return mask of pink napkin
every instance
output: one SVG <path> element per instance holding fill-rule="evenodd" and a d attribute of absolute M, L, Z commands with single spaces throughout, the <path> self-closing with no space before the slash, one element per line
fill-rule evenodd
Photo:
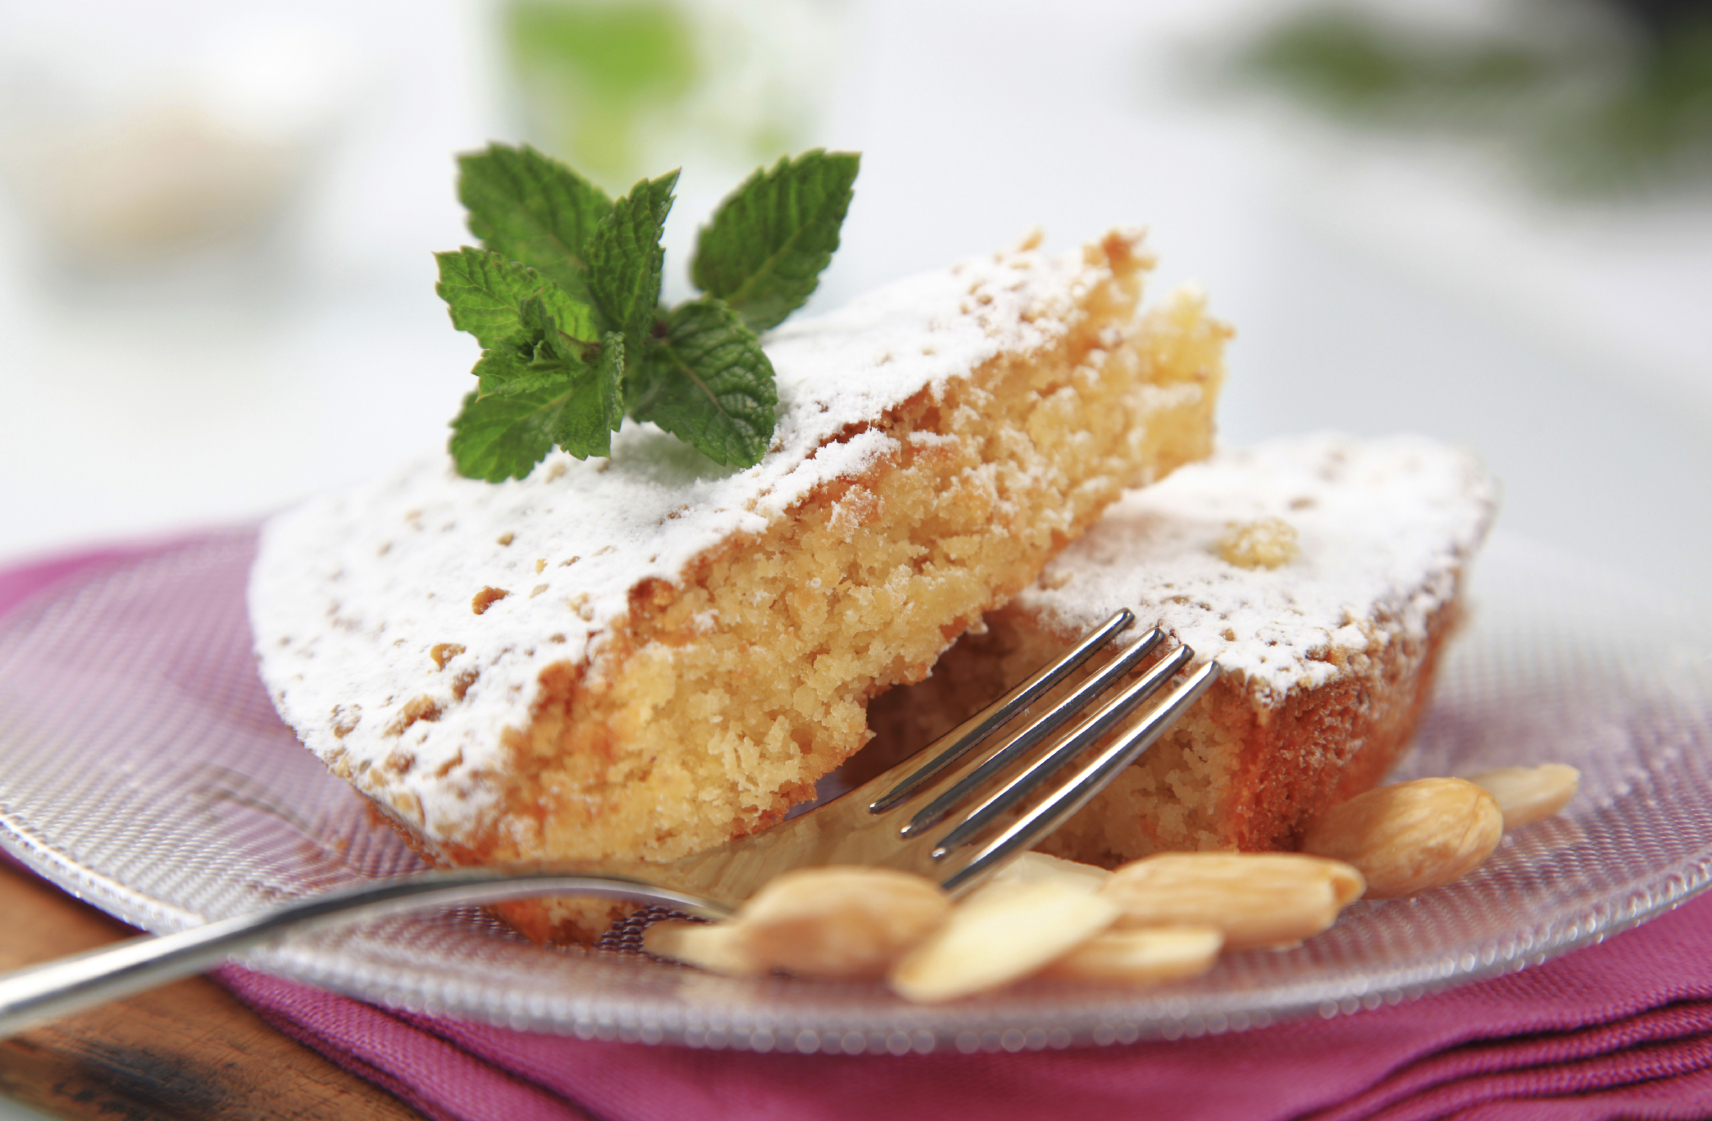
<path fill-rule="evenodd" d="M 1329 1019 L 1304 1019 L 1241 1034 L 1054 1052 L 886 1057 L 762 1054 L 585 1041 L 397 1012 L 227 965 L 212 975 L 280 1029 L 437 1119 L 677 1119 L 867 1119 L 879 1116 L 1003 1119 L 1146 1116 L 1201 1121 L 1287 1119 L 1413 1121 L 1448 1117 L 1525 1119 L 1700 1118 L 1712 1116 L 1712 897 L 1701 897 L 1649 924 L 1528 971 L 1464 986 L 1410 1003 Z M 0 571 L 0 613 L 90 563 L 149 550 L 118 548 L 62 557 Z"/>

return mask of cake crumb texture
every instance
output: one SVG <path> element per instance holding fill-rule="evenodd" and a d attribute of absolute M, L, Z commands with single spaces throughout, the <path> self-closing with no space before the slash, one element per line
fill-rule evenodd
<path fill-rule="evenodd" d="M 1248 449 L 1228 450 L 1122 499 L 1087 535 L 1048 565 L 1039 582 L 987 618 L 987 633 L 966 635 L 922 685 L 894 692 L 874 707 L 879 742 L 851 765 L 854 771 L 881 766 L 933 738 L 1123 606 L 1136 612 L 1138 634 L 1154 624 L 1195 650 L 1197 663 L 1216 658 L 1224 671 L 1219 681 L 1154 747 L 1040 848 L 1048 853 L 1111 866 L 1157 851 L 1290 848 L 1313 813 L 1377 784 L 1406 745 L 1426 701 L 1440 649 L 1459 619 L 1462 573 L 1485 534 L 1495 506 L 1495 485 L 1471 454 L 1420 437 L 1368 440 L 1327 434 L 1276 440 Z M 1296 548 L 1283 558 L 1274 546 L 1273 522 L 1293 528 Z M 1232 548 L 1232 525 L 1251 543 Z M 1245 564 L 1255 552 L 1278 561 Z"/>
<path fill-rule="evenodd" d="M 1295 558 L 1300 552 L 1295 528 L 1279 517 L 1264 517 L 1256 520 L 1230 524 L 1227 533 L 1216 542 L 1215 552 L 1228 563 L 1243 568 L 1276 568 Z"/>
<path fill-rule="evenodd" d="M 1208 316 L 1200 293 L 1181 289 L 1145 315 L 1136 311 L 1149 258 L 1136 231 L 1120 231 L 1081 251 L 1055 257 L 1024 248 L 902 283 L 823 318 L 787 325 L 762 340 L 778 374 L 782 413 L 773 448 L 756 468 L 723 470 L 648 425 L 626 425 L 609 460 L 576 461 L 555 452 L 526 479 L 495 484 L 459 479 L 440 456 L 360 490 L 316 500 L 268 525 L 251 586 L 260 668 L 279 708 L 310 748 L 377 802 L 427 856 L 443 864 L 599 856 L 669 861 L 776 822 L 867 739 L 866 703 L 889 684 L 920 680 L 952 639 L 1025 586 L 1119 494 L 1209 453 L 1227 329 Z M 507 917 L 535 938 L 591 937 L 603 924 L 601 909 L 552 900 L 509 907 Z"/>

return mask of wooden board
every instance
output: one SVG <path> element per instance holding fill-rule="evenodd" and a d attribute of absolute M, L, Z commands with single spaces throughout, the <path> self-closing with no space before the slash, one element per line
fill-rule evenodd
<path fill-rule="evenodd" d="M 202 977 L 79 1013 L 0 1042 L 0 1094 L 51 1116 L 90 1121 L 262 1121 L 320 1118 L 357 1121 L 397 1121 L 421 1118 L 411 1107 L 276 1031 L 221 987 Z M 22 872 L 0 864 L 0 970 L 8 970 L 131 936 L 136 932 Z"/>

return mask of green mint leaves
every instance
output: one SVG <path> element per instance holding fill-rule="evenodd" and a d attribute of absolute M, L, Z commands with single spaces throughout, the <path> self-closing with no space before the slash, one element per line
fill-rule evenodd
<path fill-rule="evenodd" d="M 752 330 L 761 331 L 778 324 L 810 297 L 838 245 L 841 226 L 851 200 L 858 169 L 858 155 L 817 151 L 754 173 L 719 209 L 710 225 L 700 231 L 691 274 L 694 285 L 729 304 Z"/>
<path fill-rule="evenodd" d="M 567 293 L 562 286 L 550 284 L 542 274 L 491 251 L 466 247 L 456 252 L 437 254 L 441 277 L 437 289 L 448 304 L 454 326 L 475 336 L 485 349 L 494 349 L 523 330 L 522 304 L 533 297 L 551 306 L 568 332 L 584 331 L 586 337 L 593 337 L 593 312 L 588 304 Z"/>
<path fill-rule="evenodd" d="M 835 250 L 859 165 L 857 155 L 814 150 L 757 172 L 723 202 L 699 236 L 690 278 L 705 294 L 668 310 L 659 304 L 664 258 L 661 237 L 678 174 L 642 181 L 616 201 L 566 166 L 533 149 L 494 145 L 460 158 L 459 194 L 480 247 L 437 254 L 440 294 L 456 328 L 474 335 L 484 350 L 474 369 L 478 384 L 453 422 L 450 449 L 462 475 L 494 481 L 525 476 L 555 445 L 580 458 L 611 454 L 611 436 L 626 416 L 655 423 L 721 464 L 750 466 L 758 462 L 773 437 L 777 399 L 772 368 L 756 337 L 806 302 Z"/>
<path fill-rule="evenodd" d="M 582 248 L 613 206 L 601 189 L 533 148 L 511 149 L 495 144 L 484 151 L 459 158 L 458 196 L 469 213 L 468 226 L 484 247 L 507 259 L 536 269 L 550 277 L 572 297 L 588 302 Z"/>
<path fill-rule="evenodd" d="M 737 312 L 716 299 L 706 297 L 682 303 L 668 315 L 664 337 L 653 342 L 627 395 L 631 416 L 654 423 L 720 462 L 754 464 L 765 450 L 774 430 L 776 397 L 770 373 L 771 368 L 754 332 L 745 326 Z M 752 371 L 763 367 L 770 372 L 765 380 L 754 377 Z"/>
<path fill-rule="evenodd" d="M 588 243 L 590 293 L 611 329 L 621 332 L 633 354 L 642 355 L 645 343 L 652 334 L 662 280 L 664 252 L 660 242 L 678 175 L 674 172 L 655 180 L 638 183 L 629 195 L 615 203 L 609 216 L 598 225 Z"/>

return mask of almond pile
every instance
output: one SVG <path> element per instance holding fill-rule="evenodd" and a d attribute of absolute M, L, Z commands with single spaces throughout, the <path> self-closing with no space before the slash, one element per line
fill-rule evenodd
<path fill-rule="evenodd" d="M 643 945 L 653 954 L 728 975 L 759 975 L 775 970 L 823 978 L 884 978 L 895 992 L 914 1002 L 941 1002 L 993 990 L 1030 976 L 1099 983 L 1156 984 L 1195 976 L 1211 968 L 1222 950 L 1292 946 L 1330 927 L 1342 909 L 1359 898 L 1394 898 L 1448 884 L 1478 867 L 1496 848 L 1505 832 L 1555 814 L 1575 795 L 1580 774 L 1572 767 L 1551 764 L 1532 768 L 1511 767 L 1466 779 L 1428 778 L 1379 788 L 1331 808 L 1309 825 L 1298 853 L 1160 853 L 1110 871 L 1035 853 L 1025 854 L 956 904 L 924 877 L 880 867 L 805 868 L 782 874 L 748 901 L 731 920 L 722 923 L 658 922 L 647 929 Z"/>

